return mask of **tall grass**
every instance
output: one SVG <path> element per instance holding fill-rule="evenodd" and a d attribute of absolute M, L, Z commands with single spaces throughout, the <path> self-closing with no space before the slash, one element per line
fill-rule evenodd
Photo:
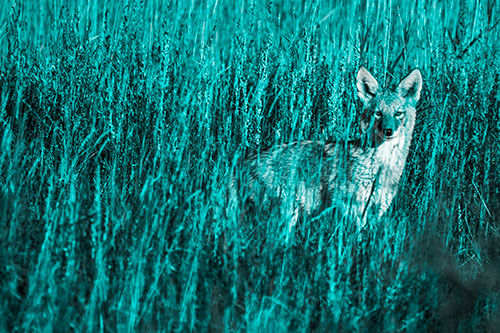
<path fill-rule="evenodd" d="M 495 1 L 343 1 L 137 1 L 8 1 L 0 3 L 0 147 L 1 274 L 0 331 L 133 331 L 244 330 L 255 331 L 448 330 L 492 330 L 500 324 L 499 300 L 500 254 L 498 250 L 500 199 L 500 47 L 500 4 Z M 354 73 L 363 64 L 389 87 L 415 66 L 424 73 L 424 87 L 411 151 L 395 202 L 385 218 L 372 224 L 362 239 L 350 224 L 327 216 L 305 221 L 288 235 L 279 209 L 265 214 L 226 209 L 228 181 L 238 167 L 237 159 L 252 149 L 299 140 L 338 140 L 356 135 L 360 105 L 355 96 Z"/>

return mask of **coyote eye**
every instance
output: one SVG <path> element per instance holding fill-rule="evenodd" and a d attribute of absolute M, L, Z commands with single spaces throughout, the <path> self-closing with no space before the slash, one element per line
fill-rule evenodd
<path fill-rule="evenodd" d="M 403 113 L 401 111 L 397 111 L 395 114 L 396 117 L 398 117 L 402 115 Z"/>
<path fill-rule="evenodd" d="M 382 117 L 382 112 L 380 111 L 378 111 L 375 113 L 376 117 Z"/>

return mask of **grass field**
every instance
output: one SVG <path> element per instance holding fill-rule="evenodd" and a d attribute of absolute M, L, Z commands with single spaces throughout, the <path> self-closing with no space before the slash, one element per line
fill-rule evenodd
<path fill-rule="evenodd" d="M 117 1 L 7 0 L 0 2 L 0 224 L 0 331 L 315 331 L 494 331 L 500 324 L 500 4 L 494 0 L 411 1 L 407 0 L 302 1 L 268 0 Z M 394 85 L 415 66 L 422 70 L 424 83 L 412 145 L 398 193 L 389 212 L 379 221 L 372 221 L 364 237 L 350 224 L 327 215 L 305 222 L 288 236 L 279 210 L 266 215 L 226 210 L 229 179 L 238 166 L 237 158 L 254 149 L 301 140 L 339 140 L 356 135 L 361 105 L 356 96 L 355 73 L 363 64 L 386 86 Z"/>

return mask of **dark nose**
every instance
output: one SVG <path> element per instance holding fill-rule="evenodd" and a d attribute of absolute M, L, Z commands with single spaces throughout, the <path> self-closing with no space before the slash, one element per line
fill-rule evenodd
<path fill-rule="evenodd" d="M 383 132 L 384 130 L 384 135 L 388 137 L 392 136 L 393 132 L 393 130 L 391 129 L 384 129 Z"/>

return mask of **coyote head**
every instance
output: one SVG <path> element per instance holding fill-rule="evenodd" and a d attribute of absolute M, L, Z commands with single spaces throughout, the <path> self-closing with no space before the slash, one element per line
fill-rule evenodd
<path fill-rule="evenodd" d="M 409 121 L 414 122 L 415 118 L 415 106 L 419 99 L 422 86 L 422 76 L 418 69 L 414 70 L 399 83 L 395 91 L 385 91 L 380 89 L 377 80 L 362 66 L 357 73 L 357 82 L 358 96 L 364 104 L 365 109 L 361 117 L 361 128 L 363 132 L 369 131 L 373 138 L 380 142 L 391 140 L 400 136 Z"/>

